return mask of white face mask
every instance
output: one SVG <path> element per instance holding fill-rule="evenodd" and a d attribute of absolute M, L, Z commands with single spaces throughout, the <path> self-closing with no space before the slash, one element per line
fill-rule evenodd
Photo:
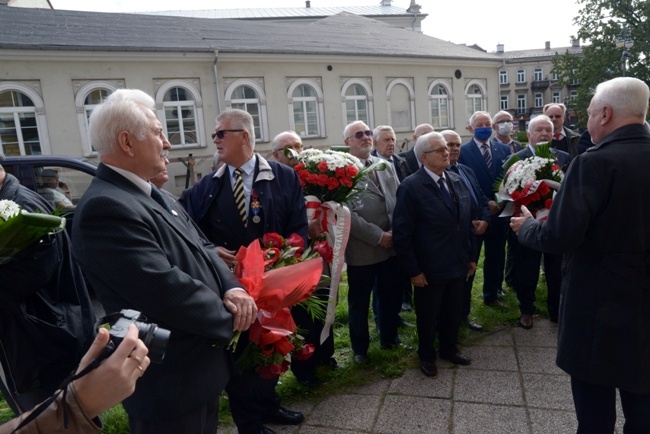
<path fill-rule="evenodd" d="M 513 130 L 513 123 L 511 122 L 506 122 L 498 124 L 498 133 L 501 135 L 506 136 L 511 134 Z"/>

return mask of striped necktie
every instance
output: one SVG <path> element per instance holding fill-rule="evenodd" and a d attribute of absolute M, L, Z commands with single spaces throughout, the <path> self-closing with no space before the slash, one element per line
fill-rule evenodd
<path fill-rule="evenodd" d="M 490 153 L 489 146 L 487 143 L 483 143 L 481 147 L 483 156 L 485 160 L 487 167 L 490 172 L 492 171 L 492 158 Z"/>
<path fill-rule="evenodd" d="M 241 218 L 241 220 L 245 227 L 247 227 L 247 221 L 246 204 L 244 192 L 244 187 L 241 168 L 234 169 L 234 173 L 235 181 L 233 188 L 234 199 Z"/>

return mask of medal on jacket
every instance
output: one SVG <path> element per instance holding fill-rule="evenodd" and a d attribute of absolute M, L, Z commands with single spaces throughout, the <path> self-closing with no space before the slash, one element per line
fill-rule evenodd
<path fill-rule="evenodd" d="M 255 190 L 253 190 L 251 196 L 251 202 L 250 207 L 253 214 L 252 221 L 256 224 L 260 223 L 261 219 L 259 215 L 261 208 L 262 208 L 258 198 L 258 196 Z"/>

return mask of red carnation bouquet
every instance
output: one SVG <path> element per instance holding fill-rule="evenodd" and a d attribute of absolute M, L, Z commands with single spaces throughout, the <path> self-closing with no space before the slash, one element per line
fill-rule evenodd
<path fill-rule="evenodd" d="M 234 273 L 244 288 L 255 301 L 258 308 L 258 316 L 249 329 L 249 342 L 237 363 L 237 368 L 241 370 L 254 368 L 262 378 L 271 378 L 280 375 L 288 369 L 291 357 L 302 361 L 309 358 L 315 350 L 313 344 L 304 344 L 304 338 L 298 334 L 289 307 L 308 301 L 322 275 L 322 260 L 314 250 L 304 250 L 304 240 L 296 233 L 285 239 L 277 233 L 265 234 L 262 240 L 263 246 L 257 239 L 247 247 L 241 246 L 235 258 L 236 262 Z M 232 351 L 236 347 L 240 333 L 236 333 L 229 346 Z M 308 308 L 317 315 L 318 304 L 315 300 Z"/>
<path fill-rule="evenodd" d="M 505 168 L 505 173 L 498 186 L 497 199 L 501 202 L 508 202 L 500 216 L 519 215 L 522 204 L 527 207 L 537 220 L 546 220 L 552 203 L 555 191 L 559 189 L 563 176 L 562 171 L 551 151 L 548 144 L 538 144 L 535 148 L 536 155 L 522 160 L 515 156 L 511 158 Z"/>

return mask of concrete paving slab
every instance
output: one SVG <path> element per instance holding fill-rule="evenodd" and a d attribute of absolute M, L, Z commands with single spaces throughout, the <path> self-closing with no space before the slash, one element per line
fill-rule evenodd
<path fill-rule="evenodd" d="M 489 370 L 512 371 L 518 371 L 518 363 L 515 352 L 514 347 L 500 346 L 482 346 L 480 347 L 473 347 L 466 352 L 472 359 L 472 364 L 466 367 L 468 369 Z"/>
<path fill-rule="evenodd" d="M 518 327 L 514 327 L 512 330 L 513 336 L 515 343 L 518 347 L 528 346 L 545 347 L 550 347 L 555 348 L 557 345 L 557 325 L 546 319 L 535 318 L 534 327 L 528 330 Z"/>
<path fill-rule="evenodd" d="M 518 347 L 517 352 L 518 359 L 521 371 L 523 372 L 536 373 L 544 373 L 556 375 L 561 375 L 565 373 L 558 367 L 555 362 L 557 352 L 556 348 L 536 347 Z"/>
<path fill-rule="evenodd" d="M 329 397 L 316 405 L 308 420 L 308 424 L 339 429 L 355 430 L 368 432 L 372 429 L 383 399 L 382 395 L 360 395 L 338 394 Z"/>
<path fill-rule="evenodd" d="M 519 373 L 515 372 L 485 371 L 470 370 L 459 370 L 456 374 L 453 395 L 454 401 L 475 402 L 479 402 L 493 404 L 516 405 L 523 405 L 523 395 L 520 383 Z"/>
<path fill-rule="evenodd" d="M 410 369 L 406 370 L 403 376 L 392 381 L 388 391 L 389 394 L 410 396 L 433 397 L 451 399 L 451 394 L 454 371 L 450 369 L 440 369 L 438 378 L 434 380 L 423 375 L 419 369 Z"/>
<path fill-rule="evenodd" d="M 578 425 L 573 409 L 570 411 L 548 410 L 530 409 L 530 415 L 532 426 L 532 434 L 563 433 L 575 433 Z"/>
<path fill-rule="evenodd" d="M 388 395 L 385 399 L 373 432 L 389 434 L 432 433 L 443 433 L 448 431 L 451 408 L 451 402 L 446 400 L 417 397 Z"/>
<path fill-rule="evenodd" d="M 500 434 L 509 433 L 526 434 L 530 433 L 530 426 L 526 411 L 523 407 L 511 406 L 504 406 L 456 402 L 453 407 L 453 416 L 452 418 L 453 428 L 450 432 L 454 434 Z"/>
<path fill-rule="evenodd" d="M 514 346 L 514 342 L 511 330 L 508 327 L 508 329 L 491 332 L 486 333 L 484 338 L 476 342 L 474 346 L 476 347 L 489 346 Z"/>
<path fill-rule="evenodd" d="M 561 410 L 573 412 L 574 408 L 569 375 L 561 375 L 533 374 L 525 373 L 522 374 L 525 398 L 528 405 L 532 407 Z"/>

